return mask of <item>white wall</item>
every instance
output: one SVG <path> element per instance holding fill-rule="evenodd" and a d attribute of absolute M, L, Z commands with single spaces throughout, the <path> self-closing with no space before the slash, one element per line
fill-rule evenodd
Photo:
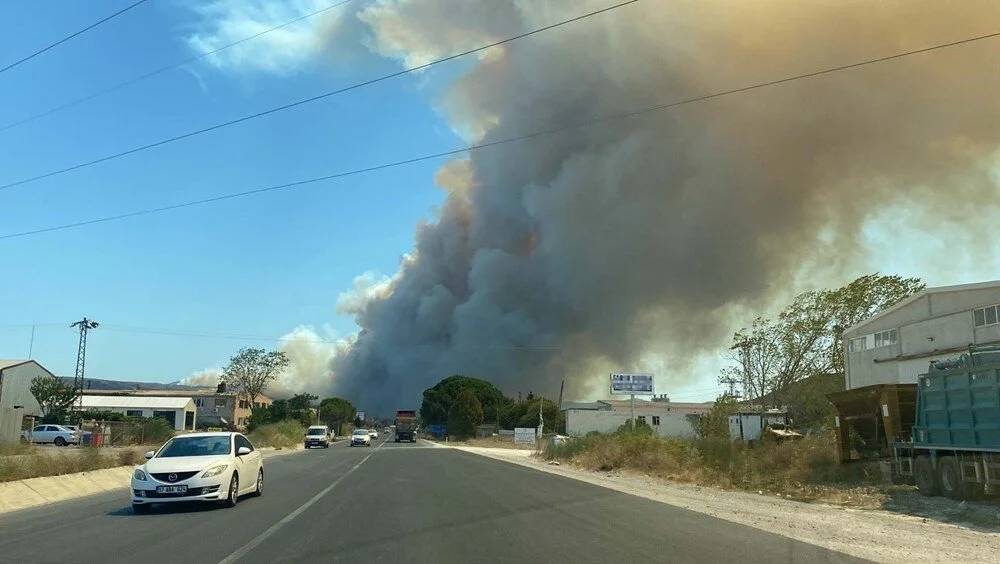
<path fill-rule="evenodd" d="M 608 410 L 587 410 L 567 409 L 566 414 L 566 424 L 567 434 L 571 436 L 582 436 L 593 431 L 605 433 L 613 432 L 628 421 L 630 413 L 626 412 Z M 636 416 L 646 416 L 646 421 L 658 436 L 673 438 L 692 438 L 696 437 L 696 431 L 684 414 L 647 409 L 636 408 Z M 659 425 L 653 425 L 653 415 L 659 416 Z"/>
<path fill-rule="evenodd" d="M 142 411 L 141 417 L 149 418 L 153 417 L 153 411 L 170 411 L 174 412 L 174 430 L 184 430 L 185 415 L 185 411 L 195 413 L 196 411 L 192 403 L 190 407 L 186 410 L 182 408 L 172 409 L 130 408 L 93 406 L 88 406 L 87 410 L 108 411 L 127 415 L 129 411 Z M 197 418 L 196 415 L 194 423 L 196 423 Z"/>
<path fill-rule="evenodd" d="M 21 428 L 21 421 L 24 416 L 41 417 L 41 409 L 30 390 L 31 381 L 37 376 L 48 374 L 34 362 L 3 369 L 0 382 L 0 442 L 15 442 L 19 440 Z M 15 405 L 24 407 L 16 410 Z"/>

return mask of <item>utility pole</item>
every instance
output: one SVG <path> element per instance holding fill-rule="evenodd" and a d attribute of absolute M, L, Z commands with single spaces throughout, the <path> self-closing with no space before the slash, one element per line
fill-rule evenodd
<path fill-rule="evenodd" d="M 740 383 L 740 380 L 732 376 L 727 376 L 719 378 L 719 383 L 724 385 L 728 385 L 728 395 L 732 398 L 738 398 L 741 396 L 740 392 L 736 391 L 735 387 Z"/>
<path fill-rule="evenodd" d="M 633 432 L 636 428 L 635 415 L 635 394 L 630 394 L 630 414 L 631 428 Z"/>
<path fill-rule="evenodd" d="M 74 381 L 74 390 L 79 409 L 82 409 L 82 403 L 85 369 L 86 343 L 88 330 L 95 329 L 100 325 L 97 321 L 90 320 L 85 317 L 81 320 L 70 325 L 73 327 L 78 327 L 80 333 L 76 366 Z"/>
<path fill-rule="evenodd" d="M 31 328 L 31 332 L 29 344 L 29 349 L 27 359 L 31 360 L 33 349 L 33 344 L 35 337 L 35 332 L 36 326 L 33 324 Z"/>

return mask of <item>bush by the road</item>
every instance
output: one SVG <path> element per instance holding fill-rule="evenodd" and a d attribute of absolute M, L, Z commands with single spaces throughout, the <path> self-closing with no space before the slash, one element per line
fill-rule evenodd
<path fill-rule="evenodd" d="M 116 450 L 88 447 L 63 452 L 53 453 L 44 452 L 40 449 L 35 449 L 26 454 L 0 456 L 0 482 L 4 482 L 29 478 L 67 474 L 136 464 L 143 459 L 142 453 L 144 449 L 140 448 Z"/>
<path fill-rule="evenodd" d="M 298 421 L 289 419 L 275 423 L 261 425 L 254 429 L 248 436 L 255 446 L 265 446 L 279 448 L 286 448 L 293 447 L 301 443 L 303 439 L 305 431 L 305 427 Z"/>
<path fill-rule="evenodd" d="M 477 427 L 483 420 L 483 412 L 481 402 L 471 390 L 462 390 L 449 410 L 447 426 L 449 435 L 461 439 L 475 436 Z"/>
<path fill-rule="evenodd" d="M 142 430 L 142 442 L 146 444 L 153 444 L 162 443 L 174 436 L 174 429 L 169 422 L 162 418 L 157 417 L 140 419 Z"/>
<path fill-rule="evenodd" d="M 836 463 L 833 439 L 825 434 L 782 443 L 764 442 L 751 447 L 725 439 L 711 438 L 691 440 L 664 439 L 644 432 L 633 432 L 624 428 L 612 434 L 595 434 L 573 439 L 563 444 L 549 446 L 544 453 L 545 458 L 569 461 L 588 469 L 598 471 L 628 469 L 677 481 L 750 490 L 786 493 L 801 499 L 816 499 L 825 486 L 856 486 L 877 483 L 878 474 L 872 467 L 852 468 Z"/>

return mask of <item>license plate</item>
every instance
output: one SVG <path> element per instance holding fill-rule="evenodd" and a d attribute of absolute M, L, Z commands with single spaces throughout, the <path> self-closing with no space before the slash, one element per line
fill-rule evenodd
<path fill-rule="evenodd" d="M 186 493 L 188 489 L 186 485 L 179 485 L 177 486 L 157 486 L 156 490 L 158 494 L 159 493 Z"/>

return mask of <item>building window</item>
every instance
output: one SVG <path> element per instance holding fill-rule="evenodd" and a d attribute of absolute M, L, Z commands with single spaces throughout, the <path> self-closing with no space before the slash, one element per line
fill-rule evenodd
<path fill-rule="evenodd" d="M 993 305 L 983 308 L 973 309 L 974 317 L 974 325 L 977 327 L 982 327 L 996 325 L 998 324 L 998 305 Z"/>
<path fill-rule="evenodd" d="M 203 406 L 202 399 L 200 398 L 196 398 L 194 401 L 196 406 L 198 407 L 202 407 Z"/>
<path fill-rule="evenodd" d="M 866 346 L 866 337 L 860 337 L 849 340 L 849 352 L 860 352 L 865 350 Z"/>
<path fill-rule="evenodd" d="M 646 423 L 646 417 L 644 416 L 638 416 L 637 419 L 638 422 L 644 424 Z"/>
<path fill-rule="evenodd" d="M 131 417 L 142 417 L 143 415 L 143 411 L 141 410 L 126 410 L 126 416 Z"/>
<path fill-rule="evenodd" d="M 227 403 L 226 399 L 224 398 L 216 398 L 215 401 L 215 407 L 225 407 Z"/>
<path fill-rule="evenodd" d="M 250 407 L 250 401 L 241 399 L 239 402 L 239 408 L 244 409 L 249 409 Z"/>
<path fill-rule="evenodd" d="M 660 416 L 652 416 L 652 425 L 655 426 L 659 426 L 660 424 Z"/>
<path fill-rule="evenodd" d="M 878 332 L 874 334 L 875 340 L 875 347 L 878 348 L 893 345 L 897 343 L 897 329 L 891 329 L 884 331 Z"/>

